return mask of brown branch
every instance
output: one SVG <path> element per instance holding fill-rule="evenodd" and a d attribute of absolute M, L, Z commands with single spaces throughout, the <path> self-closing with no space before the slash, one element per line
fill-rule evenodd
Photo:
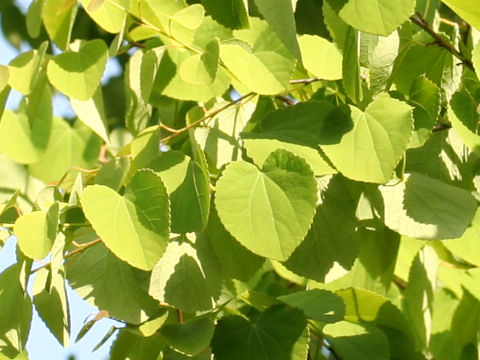
<path fill-rule="evenodd" d="M 439 123 L 433 127 L 432 132 L 437 132 L 450 129 L 452 127 L 451 124 Z"/>
<path fill-rule="evenodd" d="M 468 59 L 464 57 L 462 53 L 455 48 L 454 45 L 445 39 L 440 35 L 434 31 L 420 13 L 416 12 L 414 15 L 410 16 L 410 20 L 421 28 L 426 32 L 432 37 L 433 37 L 437 45 L 446 49 L 461 61 L 461 63 L 471 70 L 474 71 L 473 63 Z"/>
<path fill-rule="evenodd" d="M 303 84 L 307 85 L 313 83 L 313 82 L 322 81 L 322 79 L 320 78 L 309 78 L 307 79 L 294 79 L 289 81 L 290 84 Z"/>

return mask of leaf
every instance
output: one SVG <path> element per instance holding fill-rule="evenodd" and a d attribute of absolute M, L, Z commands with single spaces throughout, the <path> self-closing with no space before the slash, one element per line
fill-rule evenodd
<path fill-rule="evenodd" d="M 110 188 L 102 185 L 93 185 L 86 188 L 81 195 L 81 200 L 85 215 L 105 244 L 117 257 L 142 270 L 151 270 L 165 251 L 169 236 L 169 205 L 167 192 L 160 177 L 147 169 L 136 173 L 129 182 L 123 197 Z"/>
<path fill-rule="evenodd" d="M 50 251 L 57 234 L 57 230 L 59 218 L 59 204 L 56 202 L 49 207 L 48 211 L 36 211 L 20 216 L 16 221 L 14 227 L 14 232 L 18 239 L 18 244 L 23 253 L 28 257 L 38 260 L 44 259 Z"/>
<path fill-rule="evenodd" d="M 214 304 L 214 300 L 219 296 L 222 279 L 219 266 L 212 249 L 205 238 L 200 236 L 195 240 L 195 244 L 191 244 L 187 239 L 180 237 L 169 242 L 166 252 L 160 260 L 155 266 L 152 272 L 149 291 L 150 295 L 161 302 L 165 303 L 187 312 L 199 311 L 212 309 Z"/>
<path fill-rule="evenodd" d="M 169 345 L 183 353 L 194 355 L 199 353 L 208 347 L 211 339 L 214 333 L 214 325 L 212 321 L 206 317 L 201 318 L 196 318 L 183 323 L 169 324 L 164 325 L 160 330 L 161 335 Z"/>
<path fill-rule="evenodd" d="M 209 220 L 206 230 L 206 234 L 221 267 L 223 275 L 228 278 L 238 279 L 242 281 L 247 281 L 257 272 L 264 262 L 264 258 L 254 254 L 241 245 L 230 234 L 221 223 L 217 213 L 216 208 L 212 205 Z"/>
<path fill-rule="evenodd" d="M 104 72 L 108 56 L 108 48 L 102 40 L 96 39 L 80 44 L 78 51 L 67 51 L 55 57 L 49 61 L 47 68 L 47 75 L 50 82 L 61 92 L 68 96 L 84 102 L 93 96 L 99 85 Z"/>
<path fill-rule="evenodd" d="M 413 123 L 411 107 L 406 104 L 385 95 L 378 98 L 368 105 L 364 112 L 350 105 L 351 116 L 353 121 L 353 129 L 343 135 L 338 143 L 321 145 L 322 149 L 338 170 L 345 176 L 358 181 L 384 183 L 391 179 L 394 170 L 407 148 L 412 132 Z"/>
<path fill-rule="evenodd" d="M 269 24 L 283 43 L 296 58 L 300 60 L 302 56 L 297 40 L 295 18 L 291 0 L 254 0 L 255 5 L 264 18 Z"/>
<path fill-rule="evenodd" d="M 348 360 L 385 360 L 390 359 L 389 343 L 387 337 L 377 328 L 363 324 L 356 324 L 345 321 L 341 321 L 334 324 L 328 324 L 323 328 L 323 332 L 331 346 L 335 349 L 335 353 L 343 359 Z M 375 349 L 374 353 L 371 349 Z"/>
<path fill-rule="evenodd" d="M 119 259 L 101 243 L 90 247 L 74 258 L 67 260 L 67 278 L 71 286 L 83 298 L 100 309 L 108 311 L 109 316 L 120 319 L 132 324 L 138 324 L 144 321 L 146 316 L 158 311 L 158 304 L 148 294 L 146 290 L 149 278 L 149 274 L 134 268 Z M 95 234 L 90 232 L 87 239 L 94 240 Z"/>
<path fill-rule="evenodd" d="M 34 38 L 40 35 L 41 28 L 42 22 L 41 15 L 45 0 L 34 0 L 30 5 L 27 12 L 26 17 L 26 24 L 27 30 L 29 35 Z"/>
<path fill-rule="evenodd" d="M 243 245 L 256 254 L 281 261 L 286 260 L 296 247 L 301 243 L 309 228 L 314 215 L 316 199 L 316 186 L 312 172 L 304 160 L 284 150 L 277 150 L 269 156 L 263 165 L 262 171 L 252 165 L 245 162 L 233 162 L 227 166 L 217 184 L 215 202 L 220 219 L 227 230 Z M 265 215 L 269 218 L 269 222 L 265 222 Z"/>
<path fill-rule="evenodd" d="M 357 256 L 360 243 L 355 234 L 355 230 L 357 226 L 357 220 L 355 214 L 355 203 L 348 193 L 348 186 L 338 175 L 330 180 L 326 189 L 321 192 L 321 203 L 317 208 L 313 223 L 305 239 L 284 264 L 287 268 L 297 274 L 322 282 L 329 269 L 337 262 L 345 268 L 350 268 Z"/>
<path fill-rule="evenodd" d="M 79 122 L 76 122 L 72 127 L 64 120 L 57 117 L 53 117 L 52 121 L 50 134 L 46 148 L 39 158 L 38 162 L 29 165 L 29 172 L 34 176 L 48 183 L 59 180 L 69 170 L 71 166 L 75 166 L 86 169 L 92 168 L 97 163 L 97 159 L 100 149 L 100 143 L 99 138 L 92 133 L 88 128 Z M 75 173 L 71 173 L 66 179 L 72 181 L 75 177 Z"/>
<path fill-rule="evenodd" d="M 311 289 L 313 290 L 301 291 L 278 297 L 279 300 L 292 307 L 300 309 L 304 312 L 305 316 L 311 319 L 319 321 L 323 323 L 334 323 L 343 319 L 345 311 L 345 306 L 343 300 L 337 295 L 329 291 L 317 289 Z"/>
<path fill-rule="evenodd" d="M 78 119 L 104 140 L 109 145 L 110 141 L 108 133 L 108 127 L 104 108 L 104 104 L 101 87 L 99 87 L 90 99 L 84 101 L 78 100 L 74 98 L 70 98 L 70 103 L 78 117 Z"/>
<path fill-rule="evenodd" d="M 385 201 L 385 224 L 391 229 L 400 233 L 414 238 L 430 240 L 436 239 L 457 238 L 463 234 L 473 218 L 477 207 L 477 203 L 469 192 L 460 188 L 446 184 L 436 179 L 415 173 L 405 175 L 404 180 L 394 185 L 387 185 L 379 187 Z"/>
<path fill-rule="evenodd" d="M 95 183 L 100 185 L 104 185 L 109 187 L 116 191 L 118 191 L 124 183 L 127 177 L 128 173 L 130 169 L 131 162 L 129 158 L 124 156 L 112 159 L 101 167 L 95 179 Z"/>
<path fill-rule="evenodd" d="M 32 314 L 32 306 L 30 298 L 24 291 L 19 281 L 21 269 L 21 264 L 17 263 L 4 270 L 0 275 L 0 308 L 4 310 L 0 312 L 0 339 L 2 342 L 2 352 L 12 347 L 17 353 L 24 350 L 31 324 Z"/>
<path fill-rule="evenodd" d="M 295 342 L 299 340 L 306 325 L 306 320 L 301 310 L 292 308 L 285 305 L 274 305 L 261 314 L 256 321 L 249 321 L 239 316 L 226 316 L 219 320 L 216 327 L 214 336 L 211 344 L 213 353 L 218 360 L 231 359 L 229 360 L 246 359 L 252 359 L 265 360 L 269 359 L 290 360 Z"/>
<path fill-rule="evenodd" d="M 17 163 L 26 164 L 38 162 L 40 150 L 34 144 L 42 140 L 43 134 L 38 131 L 32 131 L 28 117 L 24 113 L 16 113 L 6 110 L 1 118 L 0 127 L 0 152 L 4 154 Z"/>
<path fill-rule="evenodd" d="M 38 50 L 32 50 L 19 55 L 9 63 L 8 68 L 9 72 L 8 83 L 12 88 L 24 95 L 29 95 L 32 91 L 40 74 L 40 67 L 45 54 L 47 44 L 45 41 L 39 48 Z"/>
<path fill-rule="evenodd" d="M 360 65 L 359 36 L 357 31 L 350 27 L 345 28 L 345 34 L 342 34 L 344 38 L 343 43 L 339 46 L 343 48 L 342 77 L 342 82 L 346 95 L 356 103 L 359 103 L 363 98 L 362 82 Z M 326 1 L 325 3 L 325 8 L 327 8 Z"/>
<path fill-rule="evenodd" d="M 315 76 L 327 80 L 336 80 L 342 78 L 342 65 L 343 57 L 339 50 L 331 43 L 327 40 L 321 37 L 312 35 L 302 35 L 299 39 L 299 43 L 305 68 Z"/>
<path fill-rule="evenodd" d="M 218 39 L 213 39 L 207 46 L 207 51 L 201 54 L 195 54 L 185 59 L 180 65 L 178 70 L 181 77 L 185 82 L 191 83 L 197 85 L 202 85 L 211 84 L 215 80 L 219 64 L 219 48 L 220 44 Z"/>
<path fill-rule="evenodd" d="M 171 206 L 171 230 L 175 233 L 184 233 L 202 230 L 207 225 L 210 203 L 210 184 L 207 170 L 198 162 L 186 156 L 182 153 L 178 151 L 169 151 L 162 154 L 150 162 L 147 166 L 156 172 L 162 179 L 169 194 Z"/>
<path fill-rule="evenodd" d="M 110 358 L 118 360 L 157 360 L 160 352 L 164 347 L 165 345 L 159 334 L 151 337 L 145 337 L 134 334 L 126 328 L 123 328 L 119 333 L 110 350 Z"/>
<path fill-rule="evenodd" d="M 202 3 L 208 13 L 212 16 L 214 20 L 226 27 L 233 29 L 244 28 L 248 28 L 249 22 L 245 4 L 243 0 L 234 0 L 226 2 L 225 1 L 209 0 L 202 0 Z"/>
<path fill-rule="evenodd" d="M 128 0 L 116 0 L 116 4 L 109 1 L 87 0 L 81 0 L 83 7 L 91 18 L 101 27 L 106 31 L 112 33 L 119 33 L 124 27 L 127 16 L 127 11 L 130 5 Z"/>
<path fill-rule="evenodd" d="M 242 42 L 230 44 L 226 43 L 221 45 L 220 50 L 220 57 L 222 61 L 229 70 L 250 90 L 257 93 L 267 95 L 274 95 L 284 90 L 287 86 L 294 69 L 295 61 L 290 53 L 283 44 L 267 23 L 258 19 L 250 18 L 250 29 L 240 30 L 234 30 L 234 36 Z"/>
<path fill-rule="evenodd" d="M 415 0 L 400 0 L 393 3 L 388 0 L 347 0 L 335 1 L 329 0 L 330 5 L 346 23 L 358 30 L 370 33 L 387 36 L 401 25 L 408 20 L 409 16 L 413 14 L 415 6 Z"/>
<path fill-rule="evenodd" d="M 61 50 L 65 50 L 70 42 L 73 27 L 78 8 L 76 0 L 72 1 L 58 0 L 43 0 L 44 3 L 41 9 L 41 14 L 44 26 L 49 36 Z"/>
<path fill-rule="evenodd" d="M 461 17 L 477 29 L 480 30 L 480 10 L 478 7 L 478 3 L 474 0 L 468 0 L 464 1 L 458 0 L 443 0 L 441 1 L 447 5 Z"/>
<path fill-rule="evenodd" d="M 480 78 L 478 74 L 480 74 L 480 43 L 477 43 L 472 51 L 472 61 L 475 71 L 477 75 L 477 78 Z M 479 13 L 479 25 L 480 23 L 480 11 Z"/>

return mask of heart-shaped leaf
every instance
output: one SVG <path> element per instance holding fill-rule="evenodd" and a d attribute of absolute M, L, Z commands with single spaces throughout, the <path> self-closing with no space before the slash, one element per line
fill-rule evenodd
<path fill-rule="evenodd" d="M 314 75 L 325 80 L 336 80 L 342 78 L 342 63 L 343 59 L 342 55 L 335 45 L 322 37 L 311 35 L 302 35 L 299 40 L 299 43 L 302 54 L 303 63 L 306 69 Z"/>
<path fill-rule="evenodd" d="M 166 248 L 169 237 L 169 205 L 168 196 L 164 185 L 160 177 L 147 169 L 136 173 L 130 181 L 123 197 L 110 188 L 102 185 L 95 185 L 87 187 L 82 194 L 81 199 L 85 215 L 105 244 L 117 257 L 142 270 L 151 270 L 161 257 Z"/>
<path fill-rule="evenodd" d="M 48 63 L 47 70 L 47 75 L 50 82 L 61 92 L 70 97 L 84 101 L 90 99 L 94 94 L 100 83 L 106 64 L 108 57 L 108 48 L 102 40 L 96 39 L 81 44 L 78 52 L 68 51 L 54 58 Z"/>
<path fill-rule="evenodd" d="M 343 135 L 338 143 L 324 144 L 321 147 L 332 162 L 343 175 L 354 180 L 378 183 L 385 183 L 391 179 L 394 169 L 402 157 L 409 143 L 413 129 L 412 109 L 409 105 L 385 95 L 371 102 L 364 112 L 354 106 L 350 106 L 351 117 L 353 121 L 353 129 Z"/>
<path fill-rule="evenodd" d="M 293 251 L 303 240 L 312 222 L 316 206 L 316 184 L 312 171 L 306 162 L 302 159 L 285 150 L 277 150 L 268 157 L 261 170 L 251 164 L 242 161 L 234 162 L 227 166 L 217 184 L 217 188 L 215 202 L 219 217 L 227 230 L 243 245 L 256 254 L 266 257 L 282 261 L 286 260 Z"/>

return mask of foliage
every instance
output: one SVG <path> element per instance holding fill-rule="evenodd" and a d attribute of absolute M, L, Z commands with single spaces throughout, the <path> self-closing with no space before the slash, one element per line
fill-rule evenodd
<path fill-rule="evenodd" d="M 480 327 L 480 213 L 477 206 L 480 199 L 480 8 L 476 0 L 34 0 L 24 15 L 11 0 L 0 1 L 2 33 L 14 47 L 26 50 L 0 69 L 0 245 L 14 234 L 17 240 L 17 263 L 0 274 L 0 359 L 26 359 L 25 343 L 28 339 L 33 305 L 61 345 L 68 345 L 70 336 L 83 337 L 95 322 L 109 316 L 124 323 L 124 328 L 111 328 L 96 348 L 115 335 L 111 359 L 283 359 L 287 360 L 354 359 L 477 359 Z M 67 284 L 101 311 L 77 334 L 71 334 Z M 74 118 L 54 116 L 53 97 L 62 95 L 75 113 Z M 103 78 L 108 60 L 117 62 L 121 72 L 107 79 Z M 5 109 L 7 98 L 15 92 L 23 97 L 18 109 Z"/>

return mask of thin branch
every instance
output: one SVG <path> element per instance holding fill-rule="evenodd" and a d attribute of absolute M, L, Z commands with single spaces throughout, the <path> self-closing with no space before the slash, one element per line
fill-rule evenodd
<path fill-rule="evenodd" d="M 437 132 L 450 129 L 452 127 L 451 124 L 439 123 L 433 127 L 432 132 Z"/>
<path fill-rule="evenodd" d="M 439 34 L 434 31 L 420 13 L 417 12 L 415 15 L 410 16 L 410 20 L 414 23 L 420 27 L 431 36 L 435 39 L 435 43 L 449 51 L 451 53 L 461 61 L 461 63 L 471 70 L 474 71 L 473 65 L 471 61 L 463 56 L 463 54 L 455 48 L 453 44 L 448 41 Z"/>
<path fill-rule="evenodd" d="M 97 239 L 91 241 L 83 244 L 77 244 L 78 248 L 69 252 L 69 253 L 65 254 L 64 259 L 68 258 L 78 253 L 82 252 L 88 248 L 89 248 L 101 242 L 101 238 L 97 238 Z M 32 274 L 38 272 L 38 271 L 51 265 L 51 261 L 50 261 L 31 271 Z"/>
<path fill-rule="evenodd" d="M 180 129 L 176 129 L 174 133 L 160 140 L 161 143 L 165 143 L 175 137 L 183 133 L 188 130 L 197 126 L 206 120 L 212 118 L 221 112 L 234 105 L 238 104 L 248 98 L 253 96 L 254 94 L 252 91 L 236 100 L 230 102 L 224 106 L 204 116 L 200 119 Z"/>
<path fill-rule="evenodd" d="M 289 81 L 290 84 L 305 84 L 307 85 L 314 82 L 321 81 L 323 80 L 320 78 L 309 78 L 307 79 L 294 79 Z"/>

